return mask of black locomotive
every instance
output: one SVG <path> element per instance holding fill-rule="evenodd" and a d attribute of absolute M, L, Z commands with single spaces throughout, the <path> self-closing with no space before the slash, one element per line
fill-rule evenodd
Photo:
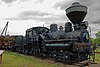
<path fill-rule="evenodd" d="M 58 25 L 56 24 L 52 24 L 50 25 L 50 29 L 46 27 L 34 27 L 26 30 L 26 35 L 24 38 L 23 36 L 17 37 L 17 40 L 15 40 L 15 43 L 20 42 L 17 44 L 24 44 L 18 47 L 18 46 L 13 50 L 18 51 L 26 54 L 37 55 L 44 56 L 48 56 L 58 59 L 62 59 L 66 61 L 81 61 L 89 59 L 88 56 L 92 53 L 91 48 L 91 44 L 89 42 L 90 36 L 88 31 L 87 30 L 88 26 L 88 22 L 87 21 L 83 21 L 83 20 L 87 13 L 87 7 L 80 4 L 76 2 L 71 5 L 73 6 L 71 6 L 64 11 L 66 11 L 66 15 L 70 20 L 72 22 L 69 22 L 65 23 L 65 27 L 61 26 L 60 26 L 58 30 Z M 22 41 L 16 41 L 18 40 L 24 40 Z M 23 43 L 20 43 L 21 42 Z"/>

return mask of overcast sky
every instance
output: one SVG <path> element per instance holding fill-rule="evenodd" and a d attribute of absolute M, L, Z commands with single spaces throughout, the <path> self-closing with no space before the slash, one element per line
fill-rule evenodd
<path fill-rule="evenodd" d="M 25 30 L 31 27 L 39 26 L 43 26 L 43 23 L 46 27 L 48 26 L 52 23 L 57 23 L 59 25 L 64 25 L 66 21 L 67 22 L 70 20 L 66 17 L 65 13 L 65 9 L 72 5 L 73 2 L 79 2 L 83 5 L 86 5 L 88 8 L 88 13 L 84 20 L 85 21 L 86 19 L 89 23 L 90 28 L 91 26 L 92 32 L 92 36 L 94 36 L 94 34 L 98 31 L 100 31 L 100 21 L 99 23 L 100 19 L 100 0 L 0 0 L 0 32 L 1 32 L 5 25 L 7 21 L 11 22 L 9 23 L 8 32 L 9 35 L 25 35 Z"/>

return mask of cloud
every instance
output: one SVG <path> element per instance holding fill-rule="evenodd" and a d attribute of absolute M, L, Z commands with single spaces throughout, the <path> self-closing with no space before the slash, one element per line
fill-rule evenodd
<path fill-rule="evenodd" d="M 20 0 L 18 1 L 24 2 L 31 1 L 29 0 Z"/>
<path fill-rule="evenodd" d="M 100 32 L 100 26 L 97 24 L 89 24 L 89 25 L 91 29 L 92 34 L 95 35 L 95 32 L 96 34 L 99 30 Z"/>
<path fill-rule="evenodd" d="M 2 0 L 2 2 L 9 3 L 11 3 L 16 1 L 18 0 Z"/>
<path fill-rule="evenodd" d="M 95 24 L 100 24 L 100 19 L 98 19 L 92 22 L 90 23 Z"/>
<path fill-rule="evenodd" d="M 23 2 L 32 1 L 30 0 L 1 0 L 1 4 L 3 2 L 7 4 L 10 4 L 10 7 L 13 2 L 21 3 L 19 2 Z"/>
<path fill-rule="evenodd" d="M 45 1 L 43 0 L 36 0 L 35 3 L 43 3 Z"/>
<path fill-rule="evenodd" d="M 57 15 L 45 12 L 35 11 L 25 11 L 21 12 L 17 17 L 12 17 L 2 18 L 5 20 L 16 20 L 14 21 L 23 20 L 27 20 L 25 21 L 32 20 L 38 22 L 43 22 L 48 26 L 53 23 L 55 23 L 59 25 L 63 25 L 66 21 L 67 20 L 66 15 L 62 14 L 61 15 Z"/>
<path fill-rule="evenodd" d="M 37 11 L 25 11 L 19 14 L 21 15 L 18 16 L 29 16 L 27 17 L 32 16 L 44 16 L 51 15 L 49 13 Z"/>
<path fill-rule="evenodd" d="M 54 8 L 58 8 L 62 10 L 65 10 L 69 5 L 70 7 L 70 3 L 71 5 L 73 0 L 64 0 L 60 2 L 57 2 L 54 6 Z"/>
<path fill-rule="evenodd" d="M 64 10 L 68 7 L 72 5 L 72 3 L 77 2 L 78 2 L 87 6 L 91 6 L 93 4 L 93 0 L 66 0 L 68 1 L 64 0 L 60 2 L 57 2 L 54 6 L 54 8 L 61 8 L 59 9 Z"/>
<path fill-rule="evenodd" d="M 24 11 L 20 13 L 17 17 L 13 17 L 12 19 L 12 17 L 4 18 L 2 19 L 11 20 L 31 20 L 29 19 L 33 20 L 44 21 L 44 22 L 47 21 L 59 21 L 66 20 L 66 16 L 64 15 L 55 15 L 50 13 L 37 11 Z"/>
<path fill-rule="evenodd" d="M 82 3 L 80 4 L 84 4 L 84 5 L 89 7 L 90 6 L 94 3 L 93 0 L 78 0 L 78 2 Z"/>

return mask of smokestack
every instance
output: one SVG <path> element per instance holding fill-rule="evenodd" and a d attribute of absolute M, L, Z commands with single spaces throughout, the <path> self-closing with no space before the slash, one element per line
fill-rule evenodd
<path fill-rule="evenodd" d="M 70 6 L 70 7 L 65 10 L 66 11 L 66 15 L 74 25 L 76 24 L 80 25 L 80 24 L 83 20 L 85 17 L 87 13 L 87 7 L 83 5 L 79 4 L 81 3 L 76 2 L 74 3 Z"/>

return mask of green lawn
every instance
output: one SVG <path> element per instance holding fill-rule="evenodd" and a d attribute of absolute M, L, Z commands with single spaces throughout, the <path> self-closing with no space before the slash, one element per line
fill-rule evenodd
<path fill-rule="evenodd" d="M 96 62 L 100 64 L 100 54 L 96 54 Z M 97 52 L 100 52 L 100 45 L 98 48 L 97 47 L 95 51 Z"/>
<path fill-rule="evenodd" d="M 58 64 L 54 63 L 55 64 L 47 62 L 43 60 L 39 59 L 35 57 L 29 57 L 21 54 L 17 54 L 12 52 L 4 52 L 2 60 L 3 60 L 2 64 L 0 64 L 0 67 L 62 67 L 62 65 L 59 66 Z M 96 60 L 95 58 L 97 64 L 98 62 L 100 65 L 100 54 L 96 54 Z M 68 65 L 67 67 L 69 67 Z M 99 51 L 99 50 L 98 49 L 98 51 Z"/>
<path fill-rule="evenodd" d="M 100 54 L 96 54 L 95 58 L 96 56 L 95 61 L 96 63 L 100 64 Z"/>
<path fill-rule="evenodd" d="M 100 45 L 98 48 L 97 47 L 95 51 L 97 52 L 100 52 Z"/>
<path fill-rule="evenodd" d="M 1 66 L 0 67 L 53 67 L 57 67 L 57 65 L 52 63 L 47 63 L 35 58 L 36 57 L 32 58 L 28 57 L 20 54 L 18 54 L 11 52 L 4 52 L 3 57 L 2 61 L 3 59 L 3 61 Z"/>

